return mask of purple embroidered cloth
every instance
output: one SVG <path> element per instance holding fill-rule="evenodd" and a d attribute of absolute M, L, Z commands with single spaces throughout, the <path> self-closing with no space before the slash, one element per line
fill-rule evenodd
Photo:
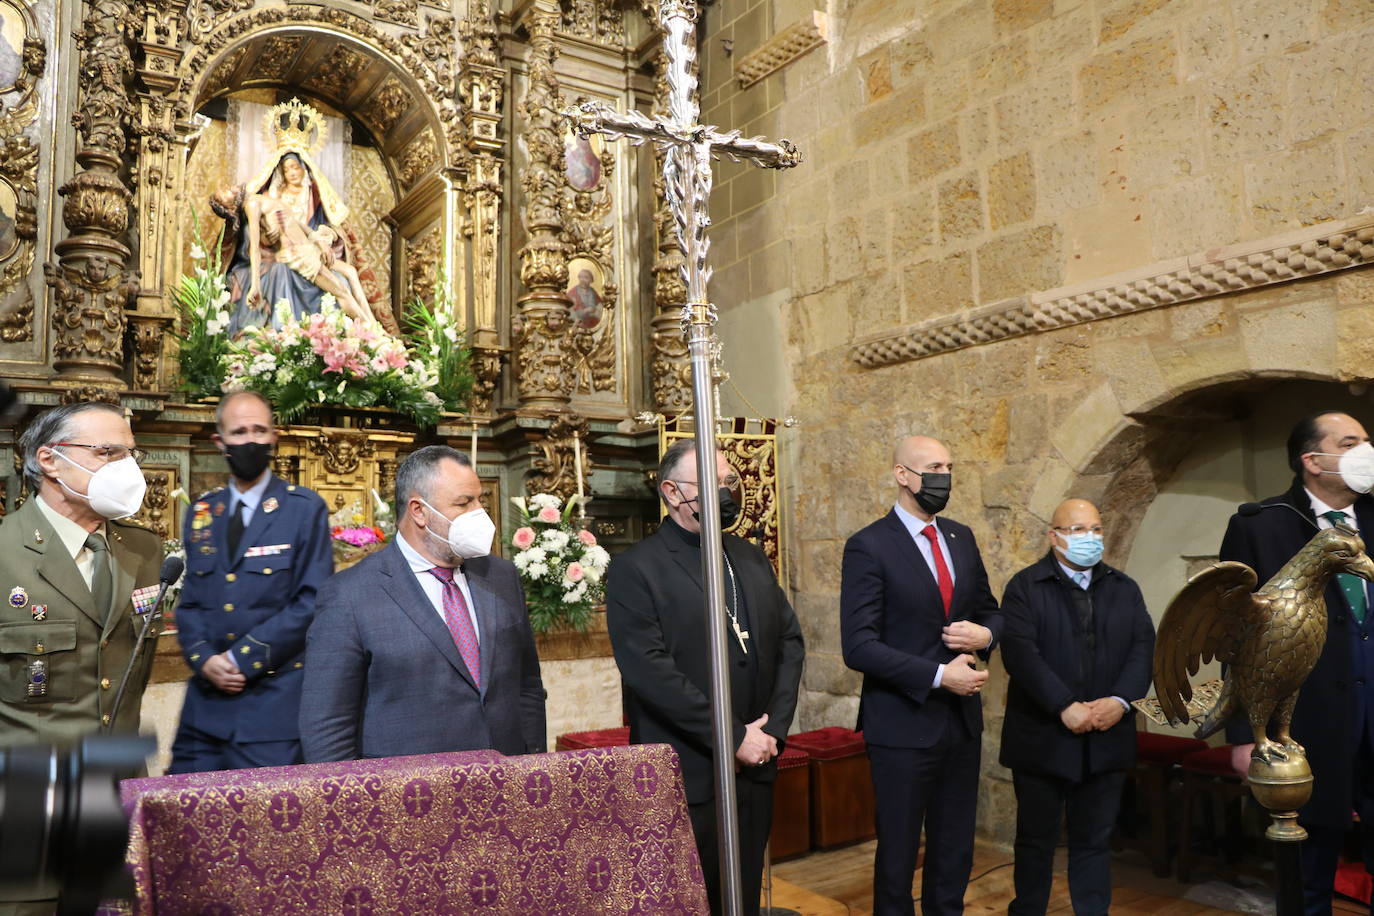
<path fill-rule="evenodd" d="M 705 914 L 709 912 L 675 753 L 664 744 L 503 758 L 493 752 L 443 754 L 137 779 L 122 783 L 122 796 L 132 824 L 129 860 L 138 890 L 132 912 L 141 916 L 255 916 L 259 914 L 346 914 L 352 916 L 443 914 Z M 101 913 L 130 912 L 111 903 Z"/>

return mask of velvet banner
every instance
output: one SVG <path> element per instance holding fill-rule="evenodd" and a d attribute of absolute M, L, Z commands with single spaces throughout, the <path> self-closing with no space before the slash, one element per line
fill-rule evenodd
<path fill-rule="evenodd" d="M 708 910 L 676 755 L 664 744 L 503 758 L 493 752 L 456 753 L 126 780 L 121 789 L 131 820 L 130 862 L 138 891 L 133 911 L 140 916 L 251 916 L 258 914 L 343 914 L 347 916 L 455 914 L 708 914 Z"/>

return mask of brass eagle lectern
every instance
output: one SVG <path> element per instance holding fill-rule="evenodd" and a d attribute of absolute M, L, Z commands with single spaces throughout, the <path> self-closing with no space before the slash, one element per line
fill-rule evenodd
<path fill-rule="evenodd" d="M 1274 818 L 1265 836 L 1280 842 L 1301 841 L 1307 834 L 1296 822 L 1297 810 L 1311 797 L 1312 777 L 1303 747 L 1291 738 L 1289 727 L 1299 691 L 1322 653 L 1327 631 L 1324 591 L 1331 576 L 1344 571 L 1374 582 L 1374 567 L 1357 532 L 1340 526 L 1318 532 L 1263 588 L 1253 591 L 1258 579 L 1252 568 L 1237 562 L 1218 562 L 1192 577 L 1167 607 L 1158 631 L 1154 660 L 1154 679 L 1158 700 L 1171 725 L 1180 726 L 1189 720 L 1186 705 L 1193 695 L 1189 679 L 1203 663 L 1215 659 L 1228 666 L 1219 697 L 1195 732 L 1200 739 L 1218 731 L 1233 714 L 1243 709 L 1256 741 L 1247 777 L 1255 797 Z"/>

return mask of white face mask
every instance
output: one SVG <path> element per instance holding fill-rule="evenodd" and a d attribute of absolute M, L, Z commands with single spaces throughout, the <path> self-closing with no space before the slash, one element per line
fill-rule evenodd
<path fill-rule="evenodd" d="M 440 538 L 427 526 L 426 532 L 439 540 L 443 540 L 449 549 L 455 556 L 465 559 L 470 559 L 489 555 L 496 530 L 495 526 L 485 510 L 480 508 L 449 519 L 426 501 L 421 499 L 424 505 L 449 523 L 447 539 Z"/>
<path fill-rule="evenodd" d="M 146 490 L 146 481 L 137 462 L 131 456 L 108 463 L 93 472 L 68 457 L 56 448 L 52 448 L 53 454 L 91 474 L 85 495 L 76 491 L 58 477 L 57 481 L 68 493 L 88 501 L 95 512 L 107 519 L 119 519 L 134 515 L 141 508 Z"/>
<path fill-rule="evenodd" d="M 1363 494 L 1368 493 L 1374 488 L 1374 444 L 1363 442 L 1338 455 L 1326 453 L 1312 453 L 1316 455 L 1338 458 L 1337 471 L 1322 470 L 1324 474 L 1339 474 L 1343 481 L 1352 491 Z"/>

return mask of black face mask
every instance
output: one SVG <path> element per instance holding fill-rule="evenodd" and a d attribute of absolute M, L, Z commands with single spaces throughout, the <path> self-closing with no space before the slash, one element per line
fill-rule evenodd
<path fill-rule="evenodd" d="M 739 517 L 741 508 L 734 498 L 729 488 L 725 487 L 719 487 L 718 496 L 720 506 L 721 526 L 722 530 L 726 530 L 733 526 Z M 700 523 L 699 511 L 694 509 L 692 513 L 693 519 Z M 695 503 L 696 499 L 683 501 Z"/>
<path fill-rule="evenodd" d="M 225 444 L 224 453 L 232 475 L 241 481 L 250 482 L 258 479 L 268 466 L 272 455 L 272 446 L 266 443 L 252 442 L 245 442 L 231 445 Z"/>
<path fill-rule="evenodd" d="M 921 490 L 912 494 L 918 505 L 925 512 L 932 515 L 937 514 L 945 508 L 950 497 L 952 475 L 948 473 L 925 472 L 919 475 L 921 479 Z"/>

